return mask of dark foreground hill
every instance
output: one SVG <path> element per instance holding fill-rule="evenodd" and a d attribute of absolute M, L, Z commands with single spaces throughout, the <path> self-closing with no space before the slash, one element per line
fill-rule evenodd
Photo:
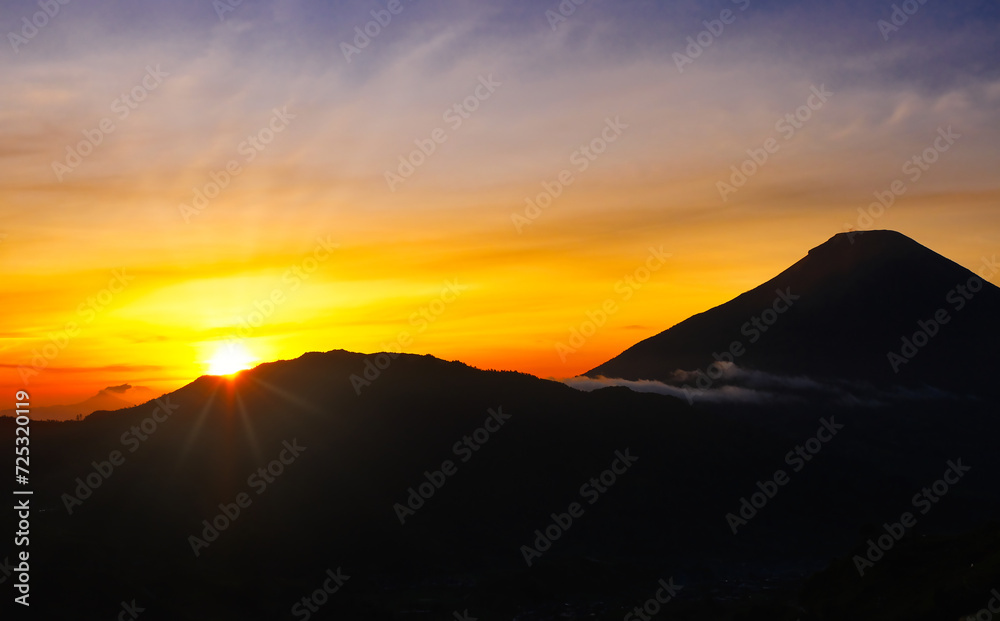
<path fill-rule="evenodd" d="M 612 388 L 586 393 L 519 373 L 483 371 L 426 356 L 377 357 L 338 351 L 263 365 L 232 380 L 206 376 L 157 402 L 116 412 L 97 413 L 82 422 L 32 424 L 32 609 L 46 618 L 103 619 L 117 616 L 124 600 L 144 608 L 141 619 L 293 619 L 314 618 L 448 619 L 458 610 L 479 619 L 620 618 L 664 591 L 659 580 L 682 587 L 665 607 L 664 619 L 821 619 L 837 589 L 870 594 L 891 582 L 883 574 L 851 575 L 851 556 L 912 507 L 912 496 L 941 478 L 952 460 L 971 467 L 903 537 L 905 546 L 928 537 L 963 537 L 963 551 L 998 510 L 995 412 L 941 402 L 907 409 L 833 407 L 822 403 L 711 412 L 665 396 Z M 903 558 L 929 576 L 954 575 L 965 556 L 943 565 L 934 553 L 922 558 L 900 544 L 875 569 L 885 573 Z M 982 594 L 947 592 L 950 619 L 978 610 Z M 363 374 L 369 361 L 386 367 L 357 393 L 350 376 Z M 333 596 L 318 592 L 329 575 L 351 576 Z M 853 618 L 939 618 L 940 606 L 904 615 Z M 834 563 L 830 578 L 816 578 L 803 593 L 803 580 Z M 738 522 L 743 497 L 762 505 Z M 960 569 L 973 584 L 980 570 L 967 564 Z M 428 496 L 404 509 L 413 488 Z M 12 420 L 2 419 L 3 437 L 12 437 Z M 884 594 L 898 597 L 896 584 Z"/>
<path fill-rule="evenodd" d="M 999 370 L 1000 334 L 995 325 L 1000 314 L 1000 289 L 984 280 L 995 276 L 1000 267 L 995 258 L 984 258 L 978 275 L 894 231 L 866 231 L 839 234 L 809 252 L 807 256 L 771 280 L 729 302 L 692 317 L 659 334 L 637 344 L 586 374 L 591 377 L 657 380 L 673 384 L 694 383 L 694 378 L 676 371 L 707 373 L 715 360 L 731 360 L 743 368 L 785 376 L 805 376 L 814 380 L 842 380 L 882 387 L 935 388 L 961 395 L 990 391 Z"/>

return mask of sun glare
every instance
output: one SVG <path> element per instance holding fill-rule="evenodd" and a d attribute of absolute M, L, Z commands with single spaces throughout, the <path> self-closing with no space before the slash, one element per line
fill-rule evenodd
<path fill-rule="evenodd" d="M 224 345 L 215 352 L 212 358 L 208 361 L 209 371 L 210 375 L 232 375 L 246 369 L 250 368 L 254 362 L 253 358 L 246 349 L 238 345 Z"/>

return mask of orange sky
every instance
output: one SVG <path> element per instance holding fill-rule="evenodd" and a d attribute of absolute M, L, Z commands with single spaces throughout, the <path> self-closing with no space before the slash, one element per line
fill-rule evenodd
<path fill-rule="evenodd" d="M 5 303 L 0 309 L 0 377 L 6 394 L 27 386 L 36 405 L 81 401 L 106 386 L 128 383 L 170 391 L 196 378 L 243 321 L 256 323 L 238 339 L 254 359 L 266 361 L 333 349 L 373 352 L 391 347 L 405 330 L 413 340 L 407 351 L 543 376 L 568 377 L 584 372 L 646 337 L 760 284 L 845 227 L 895 229 L 972 269 L 1000 248 L 1000 190 L 996 181 L 1000 79 L 970 73 L 938 79 L 909 78 L 899 66 L 929 58 L 915 40 L 881 41 L 788 55 L 754 16 L 680 74 L 670 57 L 702 18 L 696 9 L 659 32 L 630 30 L 632 15 L 590 21 L 583 12 L 553 33 L 546 21 L 490 34 L 498 9 L 469 5 L 448 14 L 416 5 L 364 53 L 346 62 L 338 47 L 355 23 L 346 17 L 344 32 L 317 34 L 303 24 L 296 40 L 283 30 L 308 21 L 293 2 L 282 2 L 271 16 L 252 8 L 218 22 L 212 14 L 185 31 L 147 24 L 134 33 L 68 11 L 22 50 L 2 57 L 0 69 L 17 87 L 0 92 L 0 262 L 3 266 Z M 562 360 L 555 347 L 610 298 L 618 311 L 579 350 Z M 962 137 L 915 181 L 901 167 L 951 125 Z M 718 185 L 770 138 L 780 147 L 741 188 L 723 200 Z M 519 232 L 511 217 L 556 183 L 563 170 L 573 182 Z M 775 123 L 800 108 L 821 85 L 833 93 L 790 138 Z M 898 178 L 908 191 L 870 225 L 857 215 Z M 115 126 L 76 166 L 66 170 L 68 151 L 99 129 L 103 118 Z M 640 288 L 620 283 L 646 264 L 651 246 L 671 255 Z M 398 161 L 435 138 L 432 151 L 401 183 L 387 183 L 386 171 L 401 175 Z M 229 178 L 201 211 L 190 211 L 197 190 Z M 144 101 L 126 110 L 115 99 L 137 88 Z M 602 153 L 589 159 L 578 151 L 595 140 Z M 446 113 L 457 104 L 468 106 L 460 117 Z"/>

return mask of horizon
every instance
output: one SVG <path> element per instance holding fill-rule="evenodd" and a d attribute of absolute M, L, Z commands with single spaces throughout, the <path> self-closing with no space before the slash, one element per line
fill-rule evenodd
<path fill-rule="evenodd" d="M 630 380 L 611 377 L 583 375 L 604 365 L 595 365 L 572 375 L 542 375 L 519 369 L 475 364 L 464 360 L 439 356 L 429 352 L 418 352 L 401 349 L 402 340 L 398 339 L 393 344 L 397 348 L 368 351 L 347 350 L 343 348 L 306 350 L 287 357 L 267 360 L 252 360 L 223 355 L 214 362 L 208 360 L 206 372 L 185 379 L 179 384 L 161 389 L 153 389 L 144 385 L 107 386 L 87 396 L 88 400 L 102 396 L 116 396 L 126 401 L 135 401 L 130 394 L 124 397 L 129 390 L 141 392 L 150 390 L 158 396 L 174 392 L 204 377 L 226 380 L 239 384 L 243 373 L 252 371 L 261 365 L 296 361 L 308 355 L 342 353 L 365 356 L 366 364 L 386 353 L 394 360 L 398 355 L 423 356 L 428 355 L 442 361 L 459 363 L 481 371 L 517 372 L 565 384 L 578 390 L 588 391 L 601 386 L 625 386 L 640 392 L 657 392 L 690 399 L 693 386 L 680 387 L 667 385 L 655 380 Z M 949 262 L 949 258 L 896 231 L 888 229 L 856 230 L 837 233 L 822 244 L 810 249 L 808 253 L 838 238 L 846 237 L 853 247 L 859 236 L 872 233 L 887 233 L 900 236 Z M 994 282 L 998 274 L 995 256 L 992 260 L 983 256 L 975 269 L 958 265 L 974 275 L 979 274 L 984 282 L 997 286 Z M 665 332 L 678 324 L 672 324 L 634 342 L 621 351 L 608 356 L 600 362 L 606 363 L 642 341 Z M 360 383 L 366 367 L 359 367 L 358 372 L 347 378 L 360 395 L 356 381 Z M 722 303 L 702 310 L 695 314 L 707 313 L 735 300 L 738 294 Z M 77 403 L 52 403 L 42 402 L 36 407 L 71 406 Z M 134 407 L 150 401 L 145 399 L 123 407 Z M 572 333 L 567 343 L 558 343 L 565 348 L 573 344 Z M 734 397 L 717 393 L 715 397 L 727 400 Z M 714 391 L 702 391 L 702 399 Z M 739 365 L 733 365 L 733 370 L 740 371 Z M 375 367 L 376 373 L 380 373 L 382 367 Z M 580 330 L 576 330 L 576 337 L 581 337 Z M 66 419 L 40 419 L 42 420 L 70 420 Z M 587 340 L 585 336 L 582 339 L 585 346 Z M 763 287 L 762 283 L 753 289 Z M 596 326 L 599 333 L 602 326 Z M 791 265 L 780 271 L 785 272 Z"/>

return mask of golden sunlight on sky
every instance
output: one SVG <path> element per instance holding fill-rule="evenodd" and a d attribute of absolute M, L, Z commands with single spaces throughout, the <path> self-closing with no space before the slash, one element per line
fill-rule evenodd
<path fill-rule="evenodd" d="M 81 401 L 104 387 L 126 383 L 171 391 L 205 373 L 332 349 L 372 352 L 393 349 L 560 379 L 583 373 L 639 341 L 768 280 L 835 234 L 850 228 L 892 228 L 971 269 L 999 249 L 1000 77 L 965 60 L 991 51 L 990 23 L 953 33 L 930 17 L 885 41 L 864 8 L 803 26 L 795 9 L 749 6 L 713 45 L 680 71 L 674 57 L 720 8 L 681 2 L 673 12 L 644 3 L 587 4 L 553 30 L 541 6 L 411 3 L 360 52 L 346 58 L 341 43 L 353 40 L 368 11 L 291 2 L 245 4 L 221 18 L 210 7 L 161 7 L 142 17 L 120 9 L 104 22 L 74 3 L 18 50 L 5 49 L 0 66 L 9 86 L 0 93 L 0 250 L 6 300 L 0 311 L 3 384 L 9 392 L 28 385 L 36 406 Z M 595 312 L 607 320 L 576 352 L 560 355 L 556 347 Z M 839 28 L 844 44 L 812 45 L 809 33 Z M 873 211 L 876 193 L 893 195 L 891 206 Z M 4 32 L 20 24 L 20 9 L 11 7 Z M 941 43 L 937 53 L 919 45 L 930 36 Z"/>

